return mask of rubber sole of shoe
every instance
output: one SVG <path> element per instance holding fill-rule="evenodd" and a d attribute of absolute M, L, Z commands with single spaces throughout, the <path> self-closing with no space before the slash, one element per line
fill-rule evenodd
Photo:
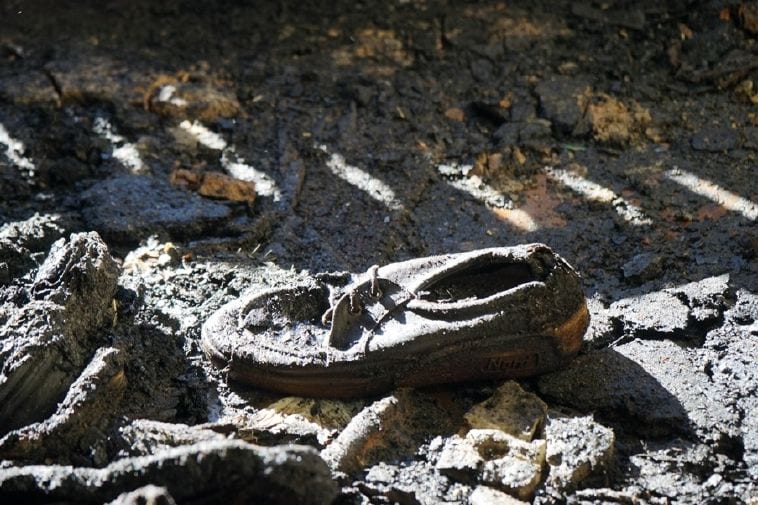
<path fill-rule="evenodd" d="M 230 360 L 218 352 L 204 339 L 202 344 L 205 351 L 215 366 L 226 369 L 230 379 L 243 384 L 295 396 L 333 398 L 354 398 L 378 395 L 399 386 L 417 387 L 471 381 L 524 378 L 543 374 L 566 366 L 580 349 L 583 336 L 589 323 L 589 315 L 586 305 L 582 305 L 570 318 L 547 334 L 517 337 L 509 336 L 498 339 L 489 339 L 486 345 L 470 340 L 423 352 L 394 351 L 376 353 L 367 359 L 333 363 L 328 366 L 268 366 L 264 364 Z"/>

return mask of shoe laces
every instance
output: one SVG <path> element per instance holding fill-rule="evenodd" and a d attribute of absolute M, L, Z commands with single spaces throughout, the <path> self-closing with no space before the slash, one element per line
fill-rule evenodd
<path fill-rule="evenodd" d="M 370 277 L 369 295 L 374 299 L 379 299 L 384 295 L 379 285 L 378 271 L 379 265 L 372 265 L 367 272 Z M 364 309 L 364 305 L 356 288 L 352 288 L 347 291 L 348 299 L 348 309 L 352 314 L 357 315 L 361 314 Z M 328 326 L 331 324 L 332 318 L 337 302 L 341 297 L 341 293 L 333 293 L 330 296 L 330 308 L 325 311 L 321 318 L 322 325 Z"/>

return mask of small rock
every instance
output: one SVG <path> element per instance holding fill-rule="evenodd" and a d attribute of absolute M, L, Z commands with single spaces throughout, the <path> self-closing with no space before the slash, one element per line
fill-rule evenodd
<path fill-rule="evenodd" d="M 597 93 L 589 97 L 586 109 L 586 115 L 592 128 L 594 139 L 600 142 L 618 146 L 624 146 L 635 140 L 640 140 L 652 121 L 649 111 L 636 102 L 632 101 L 628 105 L 616 98 L 603 93 Z"/>
<path fill-rule="evenodd" d="M 365 408 L 354 417 L 336 439 L 320 453 L 333 470 L 350 473 L 390 458 L 396 459 L 413 453 L 428 436 L 430 432 L 444 432 L 453 428 L 449 414 L 438 406 L 431 397 L 412 389 L 399 389 L 393 395 L 377 401 Z"/>
<path fill-rule="evenodd" d="M 364 467 L 368 466 L 368 457 L 366 453 L 373 449 L 375 445 L 372 439 L 379 438 L 384 426 L 388 424 L 389 420 L 398 417 L 398 399 L 393 396 L 389 396 L 375 402 L 357 414 L 335 440 L 321 452 L 321 456 L 333 470 L 349 473 Z"/>
<path fill-rule="evenodd" d="M 524 123 L 519 132 L 519 144 L 523 146 L 530 147 L 536 146 L 542 141 L 546 141 L 551 135 L 550 122 L 542 119 Z"/>
<path fill-rule="evenodd" d="M 500 488 L 509 493 L 523 500 L 530 500 L 542 478 L 542 470 L 545 460 L 545 442 L 541 440 L 522 445 L 516 444 L 512 440 L 507 443 L 508 455 L 485 461 L 481 471 L 481 480 L 485 484 Z M 494 437 L 482 434 L 484 440 L 475 441 L 482 452 L 497 454 L 505 448 L 506 444 Z M 475 432 L 481 430 L 471 430 Z"/>
<path fill-rule="evenodd" d="M 545 141 L 550 137 L 550 123 L 545 120 L 534 120 L 536 121 L 521 123 L 503 123 L 493 134 L 493 138 L 501 147 L 512 146 L 521 146 L 530 147 L 537 146 L 540 142 Z"/>
<path fill-rule="evenodd" d="M 147 271 L 157 268 L 165 268 L 179 265 L 182 258 L 182 254 L 172 242 L 168 242 L 160 243 L 155 236 L 148 238 L 142 245 L 128 253 L 124 259 L 122 267 L 125 272 L 133 270 Z"/>
<path fill-rule="evenodd" d="M 216 172 L 207 172 L 204 176 L 200 185 L 197 191 L 200 195 L 211 198 L 216 198 L 231 201 L 253 203 L 256 196 L 254 182 L 240 180 L 230 176 Z"/>
<path fill-rule="evenodd" d="M 465 113 L 463 109 L 457 107 L 453 107 L 446 110 L 444 114 L 446 118 L 454 121 L 463 122 L 465 119 Z"/>
<path fill-rule="evenodd" d="M 257 440 L 263 443 L 269 442 L 265 438 L 272 438 L 280 443 L 285 440 L 289 441 L 304 442 L 308 439 L 315 439 L 317 443 L 323 446 L 332 441 L 339 431 L 343 430 L 364 405 L 363 401 L 345 401 L 292 397 L 285 397 L 257 411 L 243 419 L 231 420 L 242 429 L 252 431 Z"/>
<path fill-rule="evenodd" d="M 545 440 L 526 442 L 501 431 L 492 429 L 475 429 L 468 432 L 465 438 L 455 435 L 449 438 L 441 451 L 436 467 L 440 472 L 462 482 L 479 482 L 502 490 L 521 499 L 530 499 L 540 481 L 545 460 Z"/>
<path fill-rule="evenodd" d="M 164 77 L 151 85 L 151 94 L 145 99 L 151 110 L 165 117 L 198 119 L 204 121 L 213 121 L 238 115 L 240 111 L 240 105 L 233 89 L 225 88 L 208 82 L 182 81 Z"/>
<path fill-rule="evenodd" d="M 594 421 L 593 416 L 579 417 L 566 417 L 558 414 L 550 416 L 545 429 L 545 434 L 547 441 L 547 452 L 546 456 L 550 469 L 548 484 L 562 492 L 573 490 L 584 480 L 605 470 L 613 463 L 615 437 L 613 430 L 605 427 Z"/>
<path fill-rule="evenodd" d="M 176 503 L 165 487 L 160 487 L 152 485 L 147 485 L 130 492 L 121 494 L 114 500 L 106 505 L 175 505 Z"/>
<path fill-rule="evenodd" d="M 622 266 L 623 275 L 626 280 L 636 283 L 641 283 L 658 278 L 663 272 L 663 267 L 664 261 L 663 257 L 654 253 L 642 253 L 635 256 L 629 261 Z"/>
<path fill-rule="evenodd" d="M 196 190 L 200 185 L 203 177 L 202 173 L 196 171 L 178 168 L 173 170 L 169 176 L 169 182 L 174 186 L 185 189 Z"/>
<path fill-rule="evenodd" d="M 455 435 L 447 440 L 436 464 L 436 468 L 446 475 L 459 481 L 466 482 L 473 482 L 483 461 L 482 457 L 477 449 L 470 440 Z"/>
<path fill-rule="evenodd" d="M 543 423 L 548 407 L 539 397 L 526 391 L 515 381 L 508 381 L 498 388 L 490 398 L 472 407 L 463 417 L 472 428 L 498 429 L 527 442 L 532 440 L 536 431 Z"/>
<path fill-rule="evenodd" d="M 543 117 L 549 120 L 564 134 L 579 133 L 583 130 L 586 131 L 586 125 L 582 126 L 584 112 L 579 104 L 579 98 L 591 91 L 590 80 L 580 77 L 558 76 L 552 76 L 543 80 L 535 86 L 535 91 L 540 100 L 540 110 Z"/>
<path fill-rule="evenodd" d="M 692 137 L 691 144 L 694 149 L 699 151 L 716 152 L 728 151 L 737 147 L 739 138 L 736 131 L 729 127 L 721 127 L 709 126 L 699 131 Z"/>
<path fill-rule="evenodd" d="M 717 487 L 723 480 L 723 478 L 720 474 L 716 473 L 712 475 L 703 483 L 704 487 L 708 489 L 712 489 Z"/>
<path fill-rule="evenodd" d="M 492 135 L 494 140 L 502 147 L 509 146 L 518 145 L 519 137 L 519 133 L 523 126 L 521 123 L 512 123 L 506 122 L 499 126 Z"/>
<path fill-rule="evenodd" d="M 536 110 L 536 101 L 530 96 L 526 97 L 522 96 L 517 99 L 510 108 L 510 119 L 515 123 L 527 122 L 526 123 L 534 121 L 537 117 Z"/>
<path fill-rule="evenodd" d="M 374 98 L 376 94 L 375 90 L 372 86 L 356 84 L 356 85 L 352 87 L 350 94 L 359 106 L 364 107 L 368 106 Z"/>
<path fill-rule="evenodd" d="M 481 485 L 476 487 L 469 497 L 469 505 L 527 505 L 527 502 L 519 500 L 499 490 L 486 486 Z"/>
<path fill-rule="evenodd" d="M 255 186 L 255 182 L 242 180 L 217 172 L 208 172 L 200 173 L 184 169 L 176 169 L 171 174 L 169 179 L 172 185 L 178 186 L 193 190 L 202 196 L 232 201 L 253 203 L 256 197 Z"/>

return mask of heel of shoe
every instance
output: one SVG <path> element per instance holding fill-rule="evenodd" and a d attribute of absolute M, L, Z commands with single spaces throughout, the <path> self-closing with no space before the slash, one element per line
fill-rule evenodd
<path fill-rule="evenodd" d="M 555 327 L 549 334 L 554 340 L 555 345 L 559 352 L 567 356 L 574 356 L 580 351 L 583 341 L 583 337 L 590 323 L 590 316 L 587 305 L 584 301 L 579 308 L 564 322 L 559 326 Z"/>

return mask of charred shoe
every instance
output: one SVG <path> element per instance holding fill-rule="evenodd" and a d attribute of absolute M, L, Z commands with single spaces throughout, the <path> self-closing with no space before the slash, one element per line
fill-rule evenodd
<path fill-rule="evenodd" d="M 336 276 L 320 275 L 303 284 L 249 294 L 226 305 L 211 316 L 202 328 L 202 347 L 212 362 L 227 371 L 229 379 L 268 390 L 303 396 L 343 398 L 377 394 L 399 386 L 419 386 L 475 380 L 528 377 L 561 368 L 579 351 L 590 318 L 578 275 L 567 262 L 543 244 L 532 244 L 514 247 L 495 248 L 409 260 L 380 267 L 374 265 L 364 274 L 352 276 L 340 285 Z"/>

